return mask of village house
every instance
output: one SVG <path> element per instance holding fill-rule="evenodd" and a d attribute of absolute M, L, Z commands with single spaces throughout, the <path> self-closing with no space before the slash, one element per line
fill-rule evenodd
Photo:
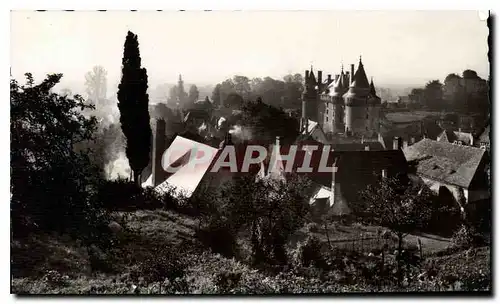
<path fill-rule="evenodd" d="M 465 145 L 458 145 L 443 141 L 436 141 L 429 139 L 424 139 L 412 145 L 407 147 L 403 151 L 410 168 L 410 175 L 415 182 L 425 184 L 429 189 L 442 198 L 448 198 L 456 202 L 462 211 L 468 209 L 472 210 L 476 208 L 475 204 L 481 204 L 487 202 L 491 195 L 488 174 L 489 163 L 484 149 L 474 147 Z"/>
<path fill-rule="evenodd" d="M 436 140 L 442 142 L 446 142 L 455 144 L 462 145 L 474 146 L 474 138 L 472 133 L 464 132 L 462 132 L 460 128 L 458 131 L 445 130 L 440 134 L 438 136 Z"/>

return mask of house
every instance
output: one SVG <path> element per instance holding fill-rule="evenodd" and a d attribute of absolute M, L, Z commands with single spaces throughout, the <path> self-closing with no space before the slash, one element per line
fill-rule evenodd
<path fill-rule="evenodd" d="M 295 155 L 292 171 L 299 175 L 305 176 L 311 180 L 313 184 L 312 194 L 309 202 L 317 214 L 328 213 L 340 216 L 349 214 L 354 211 L 353 205 L 359 203 L 360 198 L 359 194 L 370 185 L 375 184 L 383 177 L 394 177 L 407 172 L 407 164 L 402 151 L 402 142 L 399 138 L 394 140 L 395 149 L 386 150 L 370 150 L 363 146 L 355 146 L 356 150 L 342 149 L 337 150 L 329 144 L 324 145 L 313 140 L 301 142 Z M 287 147 L 282 147 L 281 152 L 283 163 L 280 168 L 286 167 L 289 159 L 284 156 L 289 154 Z M 307 156 L 310 161 L 311 170 L 307 171 L 299 170 Z M 308 152 L 305 148 L 306 144 L 311 147 Z M 323 165 L 327 171 L 319 170 Z M 330 146 L 329 150 L 324 148 Z"/>
<path fill-rule="evenodd" d="M 321 127 L 317 122 L 311 120 L 307 120 L 306 126 L 302 132 L 301 131 L 301 135 L 306 136 L 310 136 L 315 140 L 321 143 L 325 143 L 328 141 L 327 140 L 326 136 Z"/>
<path fill-rule="evenodd" d="M 428 186 L 435 194 L 452 199 L 464 210 L 466 206 L 471 204 L 489 199 L 491 188 L 487 172 L 488 172 L 489 163 L 484 149 L 482 149 L 470 146 L 453 144 L 445 141 L 436 141 L 429 139 L 424 139 L 412 145 L 407 147 L 403 150 L 406 159 L 412 169 L 411 174 L 412 179 Z"/>
<path fill-rule="evenodd" d="M 472 133 L 463 132 L 459 129 L 458 131 L 445 130 L 444 129 L 442 133 L 438 135 L 436 140 L 438 141 L 451 143 L 455 144 L 462 145 L 474 146 L 474 138 L 472 134 Z"/>
<path fill-rule="evenodd" d="M 478 137 L 476 141 L 476 146 L 488 150 L 486 151 L 490 151 L 490 125 L 488 124 L 481 133 Z"/>

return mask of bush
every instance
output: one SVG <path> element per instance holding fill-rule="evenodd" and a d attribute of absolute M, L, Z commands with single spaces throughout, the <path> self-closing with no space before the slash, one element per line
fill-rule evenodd
<path fill-rule="evenodd" d="M 206 246 L 210 248 L 213 252 L 218 253 L 226 257 L 233 257 L 237 254 L 238 248 L 236 240 L 236 233 L 228 223 L 223 221 L 220 219 L 211 219 L 207 226 L 197 230 L 196 234 L 199 240 Z"/>
<path fill-rule="evenodd" d="M 453 246 L 460 248 L 465 248 L 476 247 L 484 245 L 485 241 L 481 234 L 477 233 L 476 229 L 474 227 L 463 224 L 454 234 L 452 238 L 452 242 Z"/>
<path fill-rule="evenodd" d="M 180 248 L 170 248 L 160 247 L 152 248 L 147 257 L 141 260 L 131 275 L 132 278 L 139 281 L 144 280 L 142 281 L 148 285 L 154 283 L 165 284 L 165 291 L 169 290 L 171 292 L 187 292 L 187 285 L 185 279 L 187 263 L 184 256 L 185 252 Z"/>
<path fill-rule="evenodd" d="M 239 285 L 242 276 L 242 272 L 231 272 L 223 271 L 216 274 L 215 279 L 215 283 L 217 287 L 218 291 L 218 293 L 228 293 Z"/>
<path fill-rule="evenodd" d="M 322 254 L 322 245 L 320 240 L 317 237 L 313 236 L 308 238 L 303 242 L 299 244 L 296 250 L 294 258 L 297 264 L 303 267 L 307 267 L 312 266 L 319 268 L 326 268 L 327 264 L 325 259 Z"/>

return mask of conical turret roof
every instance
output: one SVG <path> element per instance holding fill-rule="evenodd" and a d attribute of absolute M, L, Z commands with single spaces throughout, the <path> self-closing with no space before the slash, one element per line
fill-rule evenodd
<path fill-rule="evenodd" d="M 354 76 L 353 82 L 351 83 L 351 87 L 360 88 L 368 88 L 370 87 L 363 64 L 360 57 L 360 59 L 359 64 Z"/>
<path fill-rule="evenodd" d="M 335 82 L 332 84 L 329 95 L 335 97 L 340 96 L 340 97 L 345 93 L 346 89 L 345 80 L 345 76 L 343 71 L 341 71 L 341 73 Z"/>
<path fill-rule="evenodd" d="M 373 81 L 373 79 L 372 77 L 370 84 L 370 88 L 369 97 L 370 95 L 368 102 L 369 104 L 374 105 L 381 104 L 381 98 L 377 96 Z"/>

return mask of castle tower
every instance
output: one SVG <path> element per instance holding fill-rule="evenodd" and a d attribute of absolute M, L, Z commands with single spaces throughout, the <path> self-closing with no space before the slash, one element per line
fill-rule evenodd
<path fill-rule="evenodd" d="M 331 98 L 332 102 L 332 116 L 331 129 L 334 134 L 341 133 L 345 132 L 344 115 L 344 101 L 343 96 L 346 92 L 348 87 L 348 81 L 342 68 L 340 76 L 339 74 L 329 94 Z"/>
<path fill-rule="evenodd" d="M 305 80 L 304 91 L 302 97 L 302 114 L 300 126 L 300 133 L 307 129 L 308 120 L 311 120 L 317 122 L 319 121 L 319 102 L 320 104 L 319 95 L 319 86 L 313 71 L 311 66 L 311 71 L 305 70 Z"/>
<path fill-rule="evenodd" d="M 374 133 L 378 134 L 380 131 L 380 122 L 381 102 L 381 98 L 376 95 L 376 92 L 372 77 L 370 84 L 370 89 L 368 101 L 368 122 L 369 130 L 372 134 Z"/>
<path fill-rule="evenodd" d="M 358 68 L 353 76 L 351 74 L 352 81 L 346 94 L 344 94 L 345 110 L 345 119 L 346 123 L 345 128 L 346 134 L 351 135 L 361 135 L 370 133 L 368 123 L 369 114 L 368 111 L 368 99 L 370 90 L 370 86 L 360 57 Z"/>

